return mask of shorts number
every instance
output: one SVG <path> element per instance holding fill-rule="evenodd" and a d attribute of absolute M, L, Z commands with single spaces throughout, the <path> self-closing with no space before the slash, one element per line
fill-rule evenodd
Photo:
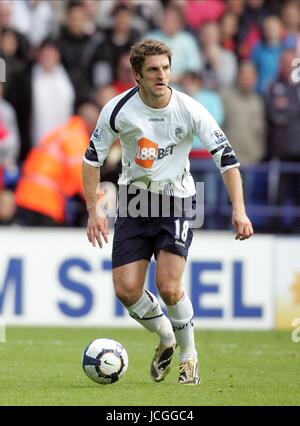
<path fill-rule="evenodd" d="M 180 237 L 182 241 L 185 242 L 187 238 L 189 226 L 189 223 L 186 219 L 182 224 L 182 230 L 179 228 L 181 228 L 181 224 L 180 219 L 177 219 L 175 222 L 175 239 L 180 239 Z"/>

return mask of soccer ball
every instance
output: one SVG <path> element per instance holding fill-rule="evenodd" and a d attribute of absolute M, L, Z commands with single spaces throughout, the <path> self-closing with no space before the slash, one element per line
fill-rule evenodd
<path fill-rule="evenodd" d="M 128 367 L 128 356 L 124 347 L 119 343 L 112 339 L 101 338 L 93 341 L 87 346 L 83 353 L 82 362 L 83 370 L 90 379 L 100 384 L 109 384 L 118 381 L 125 373 Z"/>

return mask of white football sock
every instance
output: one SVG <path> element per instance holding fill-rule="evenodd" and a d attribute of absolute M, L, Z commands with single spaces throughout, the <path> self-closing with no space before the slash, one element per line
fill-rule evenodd
<path fill-rule="evenodd" d="M 195 346 L 194 333 L 193 322 L 192 322 L 194 314 L 192 304 L 188 296 L 184 293 L 183 297 L 173 306 L 167 306 L 168 313 L 171 321 L 177 342 L 180 348 L 180 361 L 183 362 L 189 359 L 197 359 L 197 352 Z"/>
<path fill-rule="evenodd" d="M 129 315 L 151 332 L 155 332 L 159 335 L 161 343 L 166 346 L 170 346 L 176 342 L 175 336 L 173 330 L 172 325 L 169 319 L 165 316 L 157 299 L 150 291 L 144 289 L 143 293 L 140 299 L 133 305 L 127 308 Z"/>

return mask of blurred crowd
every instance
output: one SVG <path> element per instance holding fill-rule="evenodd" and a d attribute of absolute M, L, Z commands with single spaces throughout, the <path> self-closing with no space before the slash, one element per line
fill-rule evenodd
<path fill-rule="evenodd" d="M 0 225 L 14 224 L 40 226 L 83 226 L 86 219 L 82 196 L 81 161 L 100 110 L 108 100 L 135 85 L 131 72 L 129 53 L 132 44 L 144 38 L 152 38 L 165 42 L 173 51 L 171 85 L 188 94 L 204 105 L 211 113 L 227 135 L 243 167 L 254 167 L 267 162 L 274 164 L 284 162 L 293 170 L 275 176 L 275 183 L 254 172 L 245 179 L 245 184 L 254 189 L 249 196 L 249 202 L 255 204 L 270 202 L 264 192 L 275 186 L 272 203 L 280 207 L 286 203 L 300 208 L 300 122 L 300 46 L 300 0 L 0 0 L 0 134 Z M 191 154 L 192 172 L 197 180 L 203 178 L 207 180 L 208 199 L 215 191 L 206 163 L 210 156 L 196 137 Z M 102 169 L 102 180 L 116 183 L 120 172 L 120 147 L 116 140 Z M 260 226 L 263 230 L 280 231 L 300 231 L 300 214 L 285 222 L 279 214 Z M 213 222 L 211 228 L 218 226 Z"/>

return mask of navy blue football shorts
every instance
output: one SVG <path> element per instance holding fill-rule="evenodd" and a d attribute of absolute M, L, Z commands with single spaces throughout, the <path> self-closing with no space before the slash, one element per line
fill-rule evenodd
<path fill-rule="evenodd" d="M 191 244 L 193 236 L 193 232 L 190 226 L 191 217 L 186 217 L 183 212 L 180 216 L 162 217 L 129 217 L 131 216 L 122 217 L 118 214 L 115 224 L 112 254 L 112 268 L 116 268 L 136 261 L 144 259 L 149 261 L 153 255 L 156 257 L 158 251 L 162 249 L 178 255 L 187 258 L 189 248 Z"/>

